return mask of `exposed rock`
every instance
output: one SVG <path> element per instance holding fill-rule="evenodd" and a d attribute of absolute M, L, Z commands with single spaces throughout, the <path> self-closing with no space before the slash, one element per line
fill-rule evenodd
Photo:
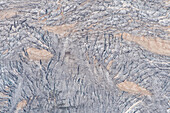
<path fill-rule="evenodd" d="M 43 29 L 49 31 L 50 32 L 54 32 L 52 33 L 57 34 L 63 37 L 67 36 L 73 29 L 75 26 L 75 24 L 63 24 L 65 25 L 55 26 L 44 26 Z"/>
<path fill-rule="evenodd" d="M 28 48 L 27 50 L 28 56 L 30 59 L 35 60 L 48 60 L 52 58 L 53 56 L 51 53 L 44 49 L 39 50 L 41 49 L 32 48 Z"/>
<path fill-rule="evenodd" d="M 17 11 L 13 10 L 1 10 L 0 13 L 0 19 L 2 19 L 2 20 L 6 18 L 7 19 L 12 17 L 16 15 L 17 13 Z"/>
<path fill-rule="evenodd" d="M 132 41 L 138 44 L 147 50 L 154 53 L 162 55 L 170 56 L 170 41 L 168 40 L 163 40 L 159 38 L 146 37 L 142 36 L 136 36 L 126 33 L 124 33 L 123 36 L 123 38 L 129 41 Z"/>
<path fill-rule="evenodd" d="M 15 113 L 19 113 L 19 111 L 23 109 L 27 104 L 27 101 L 25 100 L 21 100 L 23 101 L 18 102 Z"/>
<path fill-rule="evenodd" d="M 124 82 L 117 84 L 117 86 L 120 90 L 134 94 L 150 95 L 152 94 L 147 90 L 146 89 L 141 87 L 135 83 L 134 82 L 130 82 L 125 80 Z"/>

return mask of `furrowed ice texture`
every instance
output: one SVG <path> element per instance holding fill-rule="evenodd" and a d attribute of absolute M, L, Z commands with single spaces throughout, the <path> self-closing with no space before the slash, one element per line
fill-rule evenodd
<path fill-rule="evenodd" d="M 0 0 L 0 113 L 170 113 L 170 102 L 169 100 L 170 82 L 170 15 L 169 0 Z"/>

